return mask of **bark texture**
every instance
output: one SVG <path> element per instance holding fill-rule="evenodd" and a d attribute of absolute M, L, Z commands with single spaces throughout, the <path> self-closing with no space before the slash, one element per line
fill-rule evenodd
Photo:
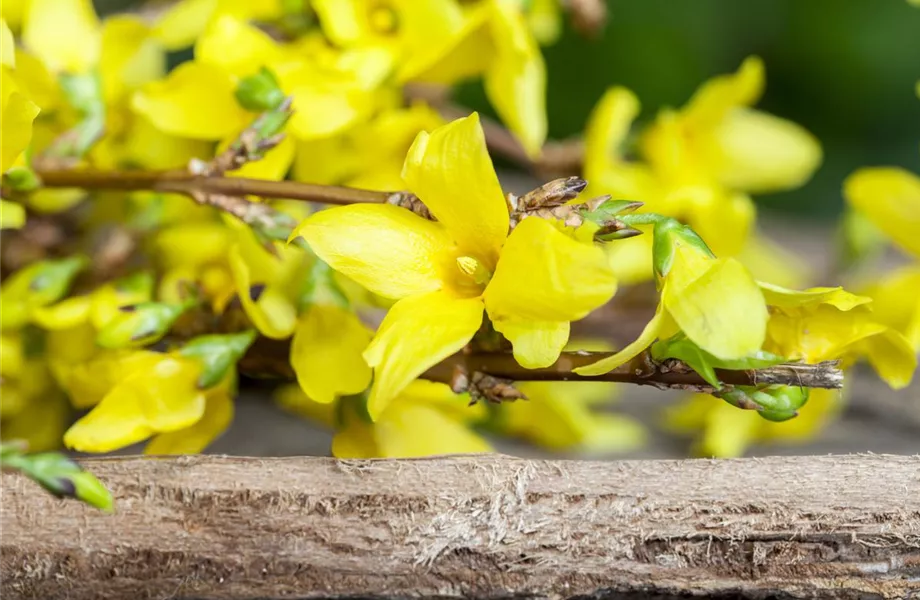
<path fill-rule="evenodd" d="M 75 503 L 54 500 L 17 474 L 3 474 L 0 550 L 3 598 L 213 598 L 416 597 L 683 598 L 691 596 L 730 598 L 920 598 L 920 457 L 866 455 L 727 460 L 595 462 L 526 460 L 497 455 L 382 461 L 341 461 L 323 458 L 270 459 L 209 457 L 99 459 L 84 462 L 114 491 L 117 513 L 109 516 Z"/>

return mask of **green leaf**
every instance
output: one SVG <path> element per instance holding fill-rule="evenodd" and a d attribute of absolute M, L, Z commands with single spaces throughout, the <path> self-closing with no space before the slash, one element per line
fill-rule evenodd
<path fill-rule="evenodd" d="M 595 223 L 602 224 L 617 218 L 626 213 L 631 213 L 644 205 L 642 202 L 624 200 L 607 200 L 593 210 L 583 210 L 581 213 L 584 218 Z"/>
<path fill-rule="evenodd" d="M 200 336 L 192 340 L 179 351 L 181 355 L 195 358 L 201 362 L 204 368 L 198 382 L 198 387 L 203 390 L 218 384 L 226 375 L 230 369 L 234 369 L 236 364 L 245 353 L 256 337 L 256 333 L 253 329 L 236 334 L 214 335 Z"/>
<path fill-rule="evenodd" d="M 336 280 L 334 270 L 326 263 L 316 256 L 313 263 L 310 267 L 298 300 L 298 309 L 302 310 L 313 304 L 333 305 L 348 309 L 350 303 L 346 295 Z"/>
<path fill-rule="evenodd" d="M 718 390 L 722 390 L 722 384 L 718 379 L 715 369 L 734 370 L 747 370 L 764 368 L 787 362 L 786 358 L 764 351 L 760 351 L 742 358 L 727 360 L 718 358 L 700 348 L 681 333 L 666 340 L 661 340 L 652 345 L 650 350 L 653 359 L 659 361 L 670 358 L 683 361 L 701 376 L 708 383 Z"/>
<path fill-rule="evenodd" d="M 169 330 L 175 322 L 186 310 L 191 307 L 193 303 L 175 304 L 156 302 L 145 302 L 131 306 L 122 307 L 122 313 L 108 323 L 98 332 L 96 341 L 99 346 L 112 349 L 121 348 L 135 348 L 145 346 L 155 342 L 162 338 Z"/>
<path fill-rule="evenodd" d="M 696 232 L 691 228 L 670 217 L 661 217 L 656 214 L 657 219 L 654 224 L 653 237 L 653 262 L 655 271 L 659 277 L 665 277 L 670 271 L 675 251 L 678 244 L 683 244 L 697 248 L 710 256 L 715 256 L 708 246 Z M 632 223 L 633 219 L 628 219 L 627 224 L 642 224 L 640 223 Z"/>
<path fill-rule="evenodd" d="M 59 498 L 75 498 L 108 512 L 113 511 L 113 500 L 111 494 L 98 479 L 61 453 L 49 452 L 29 455 L 24 453 L 25 444 L 15 442 L 0 444 L 0 465 L 5 470 L 18 470 L 37 483 L 49 492 Z"/>
<path fill-rule="evenodd" d="M 3 175 L 3 180 L 12 190 L 20 192 L 27 192 L 35 190 L 41 186 L 41 182 L 36 173 L 26 166 L 14 166 L 7 170 Z"/>

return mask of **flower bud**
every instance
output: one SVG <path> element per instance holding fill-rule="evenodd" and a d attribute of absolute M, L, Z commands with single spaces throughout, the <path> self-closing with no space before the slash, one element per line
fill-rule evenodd
<path fill-rule="evenodd" d="M 262 68 L 258 73 L 244 78 L 239 83 L 235 91 L 235 96 L 240 105 L 251 112 L 261 112 L 277 108 L 284 101 L 285 96 L 273 74 L 268 69 Z"/>

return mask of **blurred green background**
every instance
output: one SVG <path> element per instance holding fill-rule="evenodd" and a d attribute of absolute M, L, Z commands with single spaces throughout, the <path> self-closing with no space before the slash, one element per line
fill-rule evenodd
<path fill-rule="evenodd" d="M 839 214 L 842 207 L 841 185 L 844 178 L 861 165 L 900 165 L 920 172 L 920 102 L 914 90 L 920 75 L 920 9 L 900 0 L 610 0 L 607 27 L 596 40 L 586 40 L 567 27 L 562 39 L 545 51 L 549 74 L 548 107 L 551 137 L 563 137 L 580 132 L 594 103 L 609 85 L 625 85 L 637 93 L 643 104 L 643 117 L 651 118 L 660 106 L 681 106 L 700 83 L 712 75 L 734 71 L 745 57 L 754 53 L 765 60 L 768 87 L 758 107 L 801 124 L 821 139 L 826 160 L 811 182 L 797 191 L 757 198 L 763 211 L 781 211 L 809 218 L 829 219 Z M 478 109 L 486 109 L 484 97 L 474 85 L 463 90 L 463 97 Z"/>

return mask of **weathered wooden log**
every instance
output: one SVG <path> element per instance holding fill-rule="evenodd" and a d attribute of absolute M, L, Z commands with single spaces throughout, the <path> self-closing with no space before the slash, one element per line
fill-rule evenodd
<path fill-rule="evenodd" d="M 199 598 L 430 597 L 673 598 L 697 595 L 725 598 L 920 598 L 920 457 L 871 455 L 724 460 L 597 462 L 524 460 L 505 456 L 487 455 L 406 460 L 348 461 L 320 458 L 259 459 L 209 456 L 88 460 L 84 464 L 110 486 L 116 498 L 116 513 L 110 516 L 73 502 L 55 501 L 18 474 L 3 474 L 0 550 L 3 598 Z"/>

